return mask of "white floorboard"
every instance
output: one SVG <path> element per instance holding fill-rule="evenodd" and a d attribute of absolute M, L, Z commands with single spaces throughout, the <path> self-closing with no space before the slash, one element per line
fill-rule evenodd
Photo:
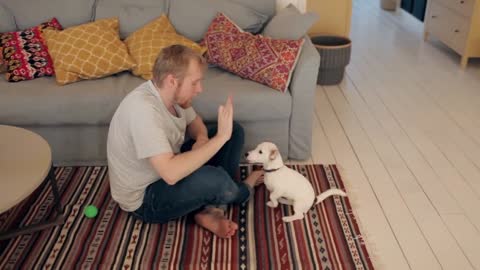
<path fill-rule="evenodd" d="M 337 164 L 344 180 L 358 220 L 376 269 L 480 269 L 480 163 L 480 59 L 471 60 L 467 70 L 460 69 L 460 57 L 433 38 L 423 42 L 423 24 L 402 10 L 388 12 L 381 10 L 377 0 L 354 0 L 351 36 L 353 46 L 351 62 L 347 68 L 344 80 L 339 86 L 317 86 L 311 158 L 303 162 Z"/>

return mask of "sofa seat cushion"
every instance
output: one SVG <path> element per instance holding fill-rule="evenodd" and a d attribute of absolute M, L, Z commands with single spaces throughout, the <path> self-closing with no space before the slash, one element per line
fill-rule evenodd
<path fill-rule="evenodd" d="M 10 83 L 0 78 L 0 123 L 4 124 L 19 125 L 90 125 L 108 124 L 117 107 L 126 94 L 144 81 L 138 77 L 132 76 L 128 71 L 117 75 L 95 80 L 87 80 L 63 86 L 58 86 L 53 77 L 45 77 L 30 81 L 15 83 Z"/>
<path fill-rule="evenodd" d="M 16 83 L 10 83 L 0 78 L 0 123 L 24 126 L 53 125 L 108 125 L 117 107 L 126 95 L 145 81 L 127 72 L 118 74 L 100 79 L 80 81 L 76 83 L 63 86 L 57 85 L 54 77 L 43 77 L 35 80 Z M 224 103 L 229 93 L 233 94 L 234 108 L 234 120 L 239 121 L 280 120 L 290 118 L 292 100 L 289 92 L 282 93 L 263 85 L 215 68 L 210 68 L 205 72 L 204 91 L 194 99 L 193 105 L 197 113 L 206 121 L 217 121 L 218 106 Z"/>
<path fill-rule="evenodd" d="M 227 96 L 231 93 L 233 97 L 234 107 L 234 119 L 238 121 L 248 121 L 271 120 L 286 119 L 290 118 L 292 98 L 289 92 L 282 93 L 266 86 L 249 80 L 243 79 L 235 75 L 216 68 L 209 68 L 205 74 L 204 87 L 204 91 L 193 100 L 193 106 L 198 114 L 207 121 L 216 121 L 219 105 L 225 103 Z"/>

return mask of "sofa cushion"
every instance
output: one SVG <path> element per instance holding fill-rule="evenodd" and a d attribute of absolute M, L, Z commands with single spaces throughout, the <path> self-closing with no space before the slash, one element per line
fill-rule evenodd
<path fill-rule="evenodd" d="M 169 12 L 168 17 L 179 34 L 183 35 L 194 41 L 200 41 L 206 32 L 212 20 L 214 19 L 218 12 L 222 12 L 234 20 L 243 30 L 254 33 L 258 32 L 263 28 L 264 24 L 268 19 L 268 15 L 264 14 L 242 4 L 225 0 L 175 0 L 170 2 Z"/>
<path fill-rule="evenodd" d="M 16 31 L 16 27 L 13 15 L 11 13 L 1 2 L 0 5 L 0 33 Z"/>
<path fill-rule="evenodd" d="M 167 12 L 166 5 L 167 0 L 139 0 L 135 1 L 127 0 L 98 0 L 96 5 L 95 14 L 95 20 L 102 19 L 102 18 L 119 17 L 120 23 L 120 35 L 123 40 L 125 38 L 135 31 L 154 19 Z"/>
<path fill-rule="evenodd" d="M 131 34 L 125 41 L 130 54 L 136 60 L 136 65 L 132 70 L 133 74 L 134 74 L 148 80 L 153 78 L 152 72 L 154 64 L 161 50 L 166 47 L 177 44 L 183 45 L 192 49 L 202 55 L 203 55 L 207 48 L 201 46 L 194 42 L 180 35 L 178 35 L 166 16 L 163 15 L 149 23 L 140 29 Z"/>
<path fill-rule="evenodd" d="M 12 32 L 17 30 L 13 16 L 9 10 L 1 3 L 0 4 L 0 35 L 5 32 Z M 0 43 L 0 74 L 4 73 L 6 71 L 6 67 L 5 62 L 3 58 L 3 52 L 2 54 L 3 49 Z"/>
<path fill-rule="evenodd" d="M 284 93 L 287 89 L 304 41 L 303 39 L 295 40 L 287 40 L 273 39 L 259 35 L 254 35 L 250 33 L 242 31 L 236 24 L 220 12 L 212 22 L 202 42 L 208 49 L 206 54 L 208 62 L 219 66 L 240 76 L 269 86 Z"/>
<path fill-rule="evenodd" d="M 103 19 L 66 29 L 64 31 L 44 30 L 43 35 L 47 42 L 48 48 L 51 56 L 54 61 L 57 83 L 62 84 L 66 84 L 78 81 L 82 79 L 93 79 L 100 78 L 123 71 L 128 70 L 135 66 L 135 61 L 129 54 L 126 45 L 119 38 L 118 30 L 119 26 L 118 18 L 111 18 L 109 19 Z"/>
<path fill-rule="evenodd" d="M 90 21 L 93 15 L 93 9 L 95 0 L 34 0 L 36 1 L 28 0 L 3 0 L 5 6 L 9 8 L 14 16 L 19 29 L 24 29 L 32 27 L 53 17 L 56 17 L 65 29 L 66 28 L 75 25 L 81 24 Z"/>
<path fill-rule="evenodd" d="M 1 77 L 0 81 L 0 123 L 15 125 L 59 125 L 66 124 L 70 125 L 103 124 L 108 124 L 117 107 L 126 94 L 145 81 L 127 72 L 95 80 L 87 80 L 63 86 L 56 85 L 54 77 L 45 77 L 30 81 L 25 81 L 17 83 L 10 83 Z"/>
<path fill-rule="evenodd" d="M 271 20 L 266 26 L 261 34 L 275 39 L 299 39 L 305 36 L 311 27 L 319 18 L 318 14 L 313 12 L 309 12 L 302 14 L 293 4 L 289 4 L 288 6 L 278 12 Z"/>
<path fill-rule="evenodd" d="M 108 125 L 116 109 L 125 96 L 139 85 L 145 81 L 126 72 L 115 75 L 100 79 L 83 81 L 63 86 L 57 85 L 53 77 L 45 77 L 34 80 L 15 83 L 9 83 L 4 79 L 0 77 L 0 123 L 5 124 L 30 126 L 47 125 Z M 290 119 L 292 99 L 289 92 L 283 94 L 268 87 L 239 77 L 219 69 L 210 68 L 205 72 L 204 91 L 195 98 L 193 104 L 197 113 L 203 117 L 205 121 L 217 121 L 218 106 L 224 103 L 229 94 L 233 94 L 234 110 L 234 120 L 246 122 Z"/>
<path fill-rule="evenodd" d="M 279 0 L 229 0 L 232 2 L 238 3 L 251 8 L 268 16 L 271 17 L 276 13 L 276 2 Z M 173 1 L 175 0 L 170 0 Z"/>
<path fill-rule="evenodd" d="M 6 72 L 7 68 L 6 63 L 3 58 L 3 54 L 1 52 L 2 48 L 0 45 L 0 74 L 2 74 Z"/>
<path fill-rule="evenodd" d="M 37 26 L 20 31 L 4 33 L 0 35 L 0 47 L 4 48 L 2 54 L 7 66 L 6 79 L 11 82 L 15 82 L 34 79 L 41 77 L 54 75 L 53 63 L 46 45 L 46 43 L 42 36 L 42 31 L 47 29 L 54 30 L 60 30 L 63 28 L 54 17 L 52 19 Z"/>
<path fill-rule="evenodd" d="M 218 105 L 224 104 L 228 95 L 232 93 L 234 105 L 234 119 L 238 121 L 251 121 L 283 119 L 289 119 L 291 112 L 291 107 L 292 99 L 289 92 L 282 93 L 266 86 L 252 81 L 243 79 L 233 74 L 214 68 L 210 68 L 206 71 L 204 83 L 204 91 L 193 100 L 193 105 L 197 113 L 207 121 L 217 121 Z"/>

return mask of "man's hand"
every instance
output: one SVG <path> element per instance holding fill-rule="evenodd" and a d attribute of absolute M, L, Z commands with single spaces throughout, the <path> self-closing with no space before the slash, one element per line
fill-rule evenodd
<path fill-rule="evenodd" d="M 262 184 L 264 181 L 264 171 L 262 170 L 254 170 L 250 173 L 249 177 L 252 177 L 255 181 L 255 186 Z"/>
<path fill-rule="evenodd" d="M 233 122 L 233 105 L 232 98 L 233 97 L 229 96 L 226 101 L 227 102 L 223 105 L 219 106 L 218 113 L 218 123 L 217 136 L 223 140 L 225 142 L 226 142 L 231 138 Z"/>
<path fill-rule="evenodd" d="M 210 140 L 206 137 L 200 137 L 202 138 L 198 138 L 195 142 L 192 147 L 192 150 L 194 150 L 201 147 L 202 146 L 208 142 Z"/>

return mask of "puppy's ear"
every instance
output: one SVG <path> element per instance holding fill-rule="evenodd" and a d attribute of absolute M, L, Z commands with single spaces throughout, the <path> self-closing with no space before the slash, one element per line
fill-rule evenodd
<path fill-rule="evenodd" d="M 272 149 L 270 152 L 269 159 L 272 160 L 276 159 L 278 154 L 278 150 L 276 149 Z"/>

